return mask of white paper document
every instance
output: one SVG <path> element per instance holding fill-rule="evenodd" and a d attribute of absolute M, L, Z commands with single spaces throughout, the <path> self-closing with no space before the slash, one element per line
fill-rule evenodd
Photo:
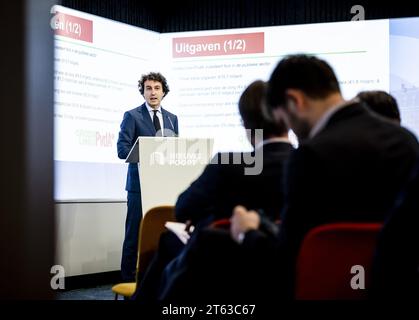
<path fill-rule="evenodd" d="M 189 233 L 185 230 L 186 226 L 186 224 L 185 223 L 175 222 L 171 222 L 169 221 L 165 223 L 165 227 L 169 230 L 176 234 L 181 241 L 185 244 L 187 243 L 190 237 L 190 233 Z M 193 225 L 190 229 L 190 232 L 194 231 L 193 230 Z"/>

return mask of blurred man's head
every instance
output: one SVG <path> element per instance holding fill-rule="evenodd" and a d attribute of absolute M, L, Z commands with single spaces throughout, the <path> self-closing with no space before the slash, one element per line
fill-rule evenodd
<path fill-rule="evenodd" d="M 291 128 L 296 134 L 298 138 L 302 140 L 308 137 L 311 130 L 320 118 L 331 108 L 343 102 L 338 82 L 333 70 L 326 62 L 313 56 L 303 55 L 291 55 L 281 60 L 273 72 L 269 81 L 267 97 L 268 106 L 271 110 L 275 117 L 281 117 L 285 114 L 289 119 Z"/>
<path fill-rule="evenodd" d="M 266 82 L 259 80 L 253 82 L 245 89 L 240 98 L 239 103 L 239 110 L 245 129 L 250 130 L 252 134 L 248 137 L 253 146 L 258 142 L 255 139 L 255 134 L 254 130 L 259 129 L 263 129 L 263 138 L 266 139 L 277 137 L 282 137 L 287 136 L 289 128 L 284 119 L 276 120 L 266 114 L 266 101 L 265 101 L 267 86 Z"/>
<path fill-rule="evenodd" d="M 377 114 L 390 120 L 398 124 L 402 123 L 401 122 L 400 114 L 397 102 L 396 101 L 393 96 L 384 91 L 362 91 L 357 96 L 360 100 L 362 102 L 371 110 Z"/>

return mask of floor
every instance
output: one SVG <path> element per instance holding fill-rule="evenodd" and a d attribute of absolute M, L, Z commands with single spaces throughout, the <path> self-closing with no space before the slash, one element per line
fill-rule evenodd
<path fill-rule="evenodd" d="M 111 290 L 113 284 L 107 285 L 99 286 L 92 288 L 87 288 L 71 290 L 57 293 L 56 298 L 58 300 L 114 300 L 115 295 Z M 119 299 L 123 299 L 120 296 Z"/>

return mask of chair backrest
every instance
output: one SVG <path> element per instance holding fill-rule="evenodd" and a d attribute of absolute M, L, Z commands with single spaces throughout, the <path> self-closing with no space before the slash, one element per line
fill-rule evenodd
<path fill-rule="evenodd" d="M 378 234 L 383 224 L 379 223 L 332 223 L 313 228 L 305 237 L 302 243 L 297 260 L 296 269 L 296 275 L 295 298 L 301 300 L 367 299 L 367 290 L 359 289 L 352 289 L 351 280 L 363 280 L 354 278 L 365 275 L 365 288 L 368 289 L 370 272 Z M 353 269 L 353 266 L 362 266 L 363 269 Z M 360 270 L 366 271 L 363 275 Z"/>
<path fill-rule="evenodd" d="M 165 230 L 165 223 L 168 221 L 175 221 L 174 206 L 159 206 L 151 209 L 145 214 L 141 221 L 140 228 L 138 250 L 137 275 L 145 272 L 157 249 L 160 236 Z"/>

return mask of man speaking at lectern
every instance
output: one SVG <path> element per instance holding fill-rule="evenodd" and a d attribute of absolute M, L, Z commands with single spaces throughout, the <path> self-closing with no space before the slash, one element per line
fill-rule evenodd
<path fill-rule="evenodd" d="M 161 107 L 161 102 L 168 93 L 169 89 L 167 82 L 164 76 L 159 73 L 152 72 L 142 76 L 138 83 L 138 87 L 140 92 L 146 101 L 140 106 L 125 112 L 121 125 L 117 145 L 118 157 L 121 159 L 126 159 L 135 142 L 139 136 L 178 136 L 178 121 L 177 116 L 169 112 Z M 141 194 L 139 178 L 138 167 L 136 163 L 129 163 L 126 183 L 127 199 L 127 213 L 121 263 L 121 272 L 122 280 L 126 282 L 131 282 L 135 281 L 139 226 L 142 216 Z"/>

